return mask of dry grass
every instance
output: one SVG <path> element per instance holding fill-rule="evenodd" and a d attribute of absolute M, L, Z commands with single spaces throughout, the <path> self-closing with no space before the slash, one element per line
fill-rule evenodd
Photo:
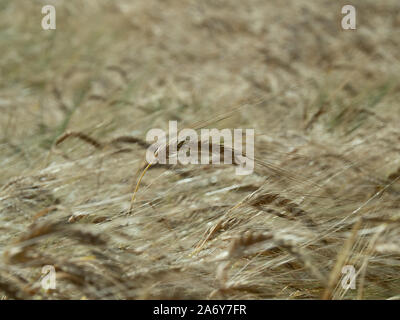
<path fill-rule="evenodd" d="M 252 299 L 386 299 L 399 297 L 400 287 L 400 204 L 399 111 L 400 87 L 400 5 L 397 0 L 357 2 L 358 30 L 344 32 L 340 27 L 342 1 L 230 1 L 226 0 L 110 1 L 45 1 L 1 0 L 0 5 L 0 251 L 0 299 L 178 299 L 199 298 Z M 167 129 L 169 119 L 178 121 L 179 128 L 255 128 L 256 172 L 247 176 L 236 176 L 234 165 L 152 166 L 143 177 L 130 213 L 130 200 L 139 175 L 145 166 L 146 132 L 152 128 Z M 41 31 L 41 5 L 51 3 L 57 5 L 57 31 Z M 41 267 L 50 264 L 57 269 L 57 289 L 46 292 L 40 287 Z M 357 269 L 357 289 L 345 290 L 340 285 L 342 266 L 350 264 Z"/>

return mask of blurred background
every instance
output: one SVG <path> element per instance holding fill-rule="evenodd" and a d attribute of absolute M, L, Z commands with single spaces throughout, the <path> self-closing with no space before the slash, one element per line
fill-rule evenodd
<path fill-rule="evenodd" d="M 374 1 L 353 1 L 357 16 L 357 30 L 343 30 L 341 9 L 348 1 L 318 1 L 138 0 L 52 1 L 0 0 L 0 230 L 0 296 L 7 298 L 241 298 L 388 298 L 396 296 L 400 289 L 398 255 L 400 251 L 398 224 L 400 161 L 399 157 L 400 39 L 400 3 L 396 0 Z M 238 177 L 231 166 L 211 167 L 155 168 L 147 173 L 139 191 L 134 215 L 127 215 L 131 194 L 144 160 L 145 149 L 131 138 L 144 140 L 147 131 L 153 128 L 168 129 L 168 120 L 177 120 L 180 129 L 200 122 L 203 126 L 215 128 L 253 128 L 256 134 L 256 156 L 262 163 L 251 176 Z M 339 286 L 340 265 L 356 265 L 361 283 L 354 292 Z M 48 292 L 40 288 L 41 265 L 55 265 L 61 282 L 59 289 Z M 43 30 L 41 8 L 49 4 L 56 7 L 56 30 Z M 275 243 L 269 240 L 249 241 L 249 234 L 272 232 Z M 307 218 L 291 217 L 294 206 L 298 206 Z M 239 244 L 249 244 L 250 251 L 232 249 Z M 240 107 L 222 122 L 213 120 Z M 228 249 L 228 260 L 217 258 Z M 263 199 L 255 203 L 250 196 Z M 237 203 L 243 204 L 230 212 Z"/>

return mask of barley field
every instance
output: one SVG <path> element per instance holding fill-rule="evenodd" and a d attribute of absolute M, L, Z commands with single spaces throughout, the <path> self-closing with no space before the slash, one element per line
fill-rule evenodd
<path fill-rule="evenodd" d="M 0 0 L 0 299 L 400 299 L 400 1 L 353 1 L 357 14 L 357 30 L 343 30 L 341 24 L 344 1 L 266 0 L 114 0 L 77 1 Z M 166 129 L 173 119 L 181 128 L 254 129 L 255 171 L 250 175 L 235 175 L 235 165 L 153 165 L 145 172 L 146 134 L 152 128 Z M 42 30 L 42 8 L 47 3 L 56 6 L 56 30 Z M 43 288 L 43 266 L 53 266 L 56 273 L 56 288 Z M 344 270 L 354 270 L 354 286 L 344 286 Z M 136 185 L 135 201 L 131 200 Z"/>

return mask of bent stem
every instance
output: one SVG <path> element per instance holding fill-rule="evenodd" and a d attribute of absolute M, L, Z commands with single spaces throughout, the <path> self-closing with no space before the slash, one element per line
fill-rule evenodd
<path fill-rule="evenodd" d="M 135 200 L 137 191 L 138 191 L 141 181 L 143 177 L 146 172 L 150 167 L 153 164 L 149 163 L 143 171 L 140 177 L 139 178 L 134 191 L 131 199 L 131 203 L 129 212 L 131 213 L 133 208 L 133 204 Z"/>

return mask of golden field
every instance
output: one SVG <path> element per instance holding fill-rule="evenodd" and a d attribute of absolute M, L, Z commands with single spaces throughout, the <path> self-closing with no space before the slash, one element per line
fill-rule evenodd
<path fill-rule="evenodd" d="M 49 1 L 0 0 L 0 299 L 399 299 L 400 289 L 400 3 L 396 0 L 353 2 L 357 10 L 357 30 L 342 30 L 341 25 L 343 1 L 179 0 Z M 233 165 L 180 165 L 151 167 L 144 175 L 130 211 L 131 196 L 145 162 L 145 135 L 151 128 L 167 129 L 169 120 L 177 120 L 180 128 L 254 128 L 256 167 L 252 175 L 237 176 Z M 57 10 L 57 30 L 41 29 L 42 5 L 53 4 Z M 42 268 L 45 264 L 56 267 L 58 288 L 45 291 L 41 286 Z M 353 265 L 357 273 L 355 290 L 342 288 L 342 266 Z"/>

